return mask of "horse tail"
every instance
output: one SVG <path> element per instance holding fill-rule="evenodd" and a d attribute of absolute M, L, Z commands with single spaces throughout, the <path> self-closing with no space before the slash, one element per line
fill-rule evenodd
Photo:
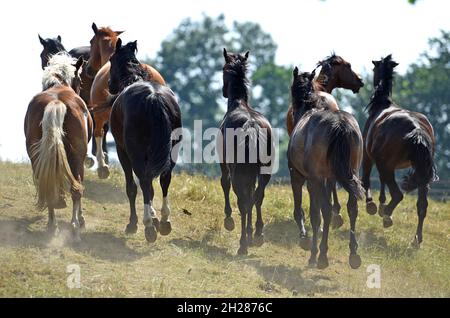
<path fill-rule="evenodd" d="M 358 199 L 362 199 L 364 194 L 363 188 L 359 179 L 355 174 L 351 166 L 351 161 L 352 141 L 356 138 L 356 133 L 352 127 L 344 121 L 340 120 L 338 122 L 334 123 L 331 129 L 330 134 L 331 139 L 328 147 L 327 156 L 336 179 L 347 192 L 354 195 Z"/>
<path fill-rule="evenodd" d="M 433 150 L 432 141 L 429 135 L 420 128 L 416 128 L 406 135 L 404 139 L 409 145 L 410 149 L 412 168 L 404 177 L 401 184 L 402 189 L 407 192 L 414 190 L 420 186 L 424 186 L 439 179 L 436 172 L 433 157 Z"/>
<path fill-rule="evenodd" d="M 57 205 L 62 194 L 68 193 L 67 189 L 70 185 L 72 191 L 82 190 L 82 185 L 73 175 L 70 169 L 63 141 L 64 134 L 63 125 L 67 109 L 65 104 L 60 101 L 51 101 L 45 108 L 41 124 L 42 128 L 42 138 L 31 147 L 31 157 L 33 160 L 33 177 L 37 192 L 37 208 L 44 209 L 50 205 Z"/>
<path fill-rule="evenodd" d="M 154 179 L 171 166 L 171 158 L 172 142 L 171 140 L 172 126 L 169 114 L 168 103 L 171 102 L 167 97 L 163 96 L 163 94 L 154 92 L 148 97 L 148 101 L 151 105 L 150 109 L 144 114 L 147 116 L 148 126 L 151 136 L 146 151 L 145 171 L 146 175 Z"/>

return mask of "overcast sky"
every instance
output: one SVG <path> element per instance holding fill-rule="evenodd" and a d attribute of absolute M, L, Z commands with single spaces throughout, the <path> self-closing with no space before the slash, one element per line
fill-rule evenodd
<path fill-rule="evenodd" d="M 138 40 L 140 57 L 155 56 L 161 43 L 184 18 L 200 19 L 203 13 L 214 16 L 224 13 L 229 26 L 234 20 L 258 22 L 266 32 L 270 33 L 278 45 L 277 62 L 281 64 L 303 65 L 307 70 L 312 69 L 315 63 L 333 50 L 351 62 L 353 69 L 359 72 L 371 69 L 371 60 L 391 53 L 400 64 L 399 71 L 403 73 L 407 66 L 418 58 L 420 53 L 427 49 L 427 42 L 430 37 L 439 36 L 439 29 L 450 30 L 450 0 L 419 0 L 415 6 L 410 6 L 406 0 L 278 0 L 274 1 L 258 0 L 170 0 L 159 1 L 147 0 L 138 1 L 96 0 L 60 1 L 48 0 L 31 1 L 16 0 L 1 3 L 0 26 L 2 31 L 0 55 L 2 67 L 0 79 L 2 98 L 0 109 L 0 159 L 20 160 L 26 156 L 23 128 L 23 121 L 28 102 L 40 89 L 42 72 L 39 55 L 42 49 L 37 34 L 46 38 L 61 35 L 65 49 L 88 44 L 93 34 L 91 27 L 93 21 L 99 26 L 110 25 L 113 29 L 127 31 L 121 36 L 124 41 Z"/>

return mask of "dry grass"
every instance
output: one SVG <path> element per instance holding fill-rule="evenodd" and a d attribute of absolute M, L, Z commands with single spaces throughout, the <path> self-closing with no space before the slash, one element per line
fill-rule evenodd
<path fill-rule="evenodd" d="M 57 238 L 50 238 L 45 231 L 47 215 L 34 209 L 34 192 L 30 166 L 23 164 L 0 163 L 0 296 L 38 297 L 42 296 L 85 297 L 95 296 L 104 297 L 294 297 L 356 297 L 406 297 L 419 296 L 450 297 L 450 204 L 431 201 L 424 229 L 424 243 L 419 251 L 408 248 L 416 227 L 415 198 L 407 195 L 394 214 L 394 226 L 387 230 L 383 229 L 380 217 L 367 215 L 361 203 L 357 229 L 363 263 L 360 269 L 352 270 L 348 264 L 348 219 L 344 212 L 345 225 L 339 230 L 331 232 L 329 251 L 330 265 L 325 271 L 307 267 L 308 254 L 297 245 L 298 232 L 292 217 L 292 197 L 290 187 L 282 185 L 271 185 L 267 190 L 263 213 L 265 224 L 266 244 L 259 248 L 251 248 L 247 257 L 236 256 L 239 239 L 239 220 L 235 203 L 233 208 L 237 229 L 231 234 L 223 229 L 223 197 L 219 182 L 198 176 L 174 175 L 170 193 L 171 199 L 173 232 L 167 237 L 159 236 L 157 242 L 151 245 L 146 243 L 141 224 L 136 235 L 127 237 L 123 231 L 128 219 L 128 204 L 125 193 L 123 175 L 120 170 L 114 170 L 109 180 L 98 180 L 95 173 L 88 172 L 83 205 L 87 226 L 79 245 L 72 244 L 66 228 L 71 216 L 71 207 L 56 211 L 61 231 Z M 367 276 L 366 269 L 369 264 L 381 265 L 381 289 L 369 289 L 366 285 Z M 78 264 L 81 269 L 81 289 L 68 289 L 66 282 L 67 278 L 66 267 L 70 264 Z M 162 203 L 159 185 L 155 182 L 157 208 Z M 138 196 L 138 205 L 141 217 L 142 197 Z M 183 214 L 182 209 L 188 210 L 192 215 Z M 306 193 L 304 207 L 309 206 Z"/>

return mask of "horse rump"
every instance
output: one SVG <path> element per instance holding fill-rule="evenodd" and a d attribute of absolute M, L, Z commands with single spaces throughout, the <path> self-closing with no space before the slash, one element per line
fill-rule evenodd
<path fill-rule="evenodd" d="M 400 187 L 405 191 L 408 192 L 412 191 L 420 186 L 425 186 L 432 182 L 439 180 L 436 170 L 433 158 L 433 148 L 430 136 L 420 128 L 416 128 L 406 135 L 403 139 L 409 144 L 410 160 L 412 164 L 412 169 L 404 176 Z"/>

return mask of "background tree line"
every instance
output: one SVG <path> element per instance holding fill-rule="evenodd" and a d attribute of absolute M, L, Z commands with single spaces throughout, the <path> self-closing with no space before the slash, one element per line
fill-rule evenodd
<path fill-rule="evenodd" d="M 251 80 L 251 105 L 265 115 L 274 127 L 285 128 L 285 116 L 290 100 L 290 86 L 292 78 L 292 65 L 277 65 L 275 61 L 277 46 L 270 35 L 261 28 L 259 24 L 251 22 L 234 22 L 231 28 L 226 27 L 224 15 L 216 17 L 203 16 L 198 22 L 186 18 L 162 44 L 156 58 L 145 62 L 155 65 L 178 96 L 183 115 L 183 123 L 185 127 L 192 128 L 195 119 L 202 119 L 204 128 L 217 127 L 226 110 L 226 102 L 222 95 L 222 69 L 223 65 L 222 48 L 225 47 L 233 52 L 251 51 L 249 76 Z M 436 164 L 441 179 L 450 179 L 450 165 L 448 161 L 450 153 L 450 127 L 448 115 L 450 104 L 450 32 L 442 31 L 440 36 L 429 40 L 429 50 L 423 53 L 416 62 L 409 66 L 405 74 L 396 76 L 393 98 L 395 102 L 404 108 L 424 113 L 434 126 L 437 142 Z M 363 109 L 368 103 L 373 92 L 372 73 L 363 74 L 365 86 L 358 95 L 337 89 L 335 95 L 342 108 L 353 113 L 363 128 L 367 115 Z M 280 141 L 280 170 L 276 177 L 288 176 L 287 164 L 285 153 L 289 139 L 285 132 Z M 218 165 L 200 164 L 192 164 L 181 168 L 213 176 L 219 173 Z"/>

